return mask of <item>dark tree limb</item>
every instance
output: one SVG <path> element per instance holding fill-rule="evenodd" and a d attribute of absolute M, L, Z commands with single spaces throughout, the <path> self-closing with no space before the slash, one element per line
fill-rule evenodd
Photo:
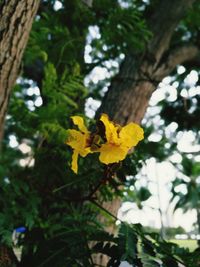
<path fill-rule="evenodd" d="M 162 76 L 166 76 L 170 74 L 175 68 L 178 65 L 180 65 L 184 63 L 191 62 L 192 60 L 196 60 L 196 62 L 198 58 L 200 65 L 200 51 L 198 47 L 192 44 L 186 44 L 170 51 L 169 55 L 160 67 L 158 71 L 162 73 Z"/>
<path fill-rule="evenodd" d="M 149 26 L 150 24 L 150 29 L 153 35 L 152 39 L 148 45 L 148 51 L 154 56 L 157 61 L 159 61 L 163 55 L 164 52 L 167 51 L 170 45 L 171 38 L 177 26 L 180 21 L 191 7 L 195 0 L 161 0 L 154 13 L 150 18 L 148 22 Z"/>

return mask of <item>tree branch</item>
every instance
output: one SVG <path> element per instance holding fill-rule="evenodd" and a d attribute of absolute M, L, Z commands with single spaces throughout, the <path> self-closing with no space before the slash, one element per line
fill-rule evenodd
<path fill-rule="evenodd" d="M 134 121 L 140 123 L 145 113 L 150 98 L 157 85 L 158 81 L 162 80 L 165 76 L 170 74 L 170 72 L 163 74 L 161 69 L 163 62 L 165 56 L 169 50 L 172 35 L 177 32 L 175 30 L 180 21 L 185 15 L 189 8 L 191 8 L 195 0 L 160 0 L 152 15 L 147 22 L 149 29 L 152 33 L 152 37 L 148 43 L 146 49 L 143 53 L 134 51 L 134 47 L 132 53 L 128 54 L 121 66 L 117 77 L 113 78 L 110 86 L 104 98 L 100 107 L 97 112 L 96 117 L 103 112 L 109 114 L 111 119 L 123 125 L 131 121 Z"/>
<path fill-rule="evenodd" d="M 194 68 L 199 69 L 200 69 L 200 51 L 198 55 L 198 56 L 191 59 L 182 63 L 182 65 L 183 65 L 189 70 L 196 69 Z"/>
<path fill-rule="evenodd" d="M 167 59 L 165 59 L 163 64 L 160 65 L 162 66 L 158 68 L 158 72 L 164 76 L 168 75 L 173 71 L 176 66 L 192 60 L 198 58 L 199 60 L 199 65 L 200 63 L 200 51 L 198 47 L 192 44 L 184 44 L 182 46 L 172 50 L 169 55 Z"/>
<path fill-rule="evenodd" d="M 158 62 L 160 60 L 163 54 L 168 48 L 170 44 L 171 38 L 177 25 L 184 16 L 188 10 L 188 9 L 192 7 L 192 4 L 196 1 L 194 0 L 163 0 L 159 2 L 161 3 L 157 6 L 155 13 L 151 16 L 149 21 L 150 29 L 153 33 L 153 37 L 150 43 L 149 42 L 148 50 L 155 58 Z"/>

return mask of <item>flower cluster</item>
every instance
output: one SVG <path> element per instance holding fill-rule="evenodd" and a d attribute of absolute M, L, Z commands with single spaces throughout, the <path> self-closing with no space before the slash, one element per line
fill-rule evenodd
<path fill-rule="evenodd" d="M 93 134 L 89 131 L 85 125 L 82 117 L 78 116 L 72 116 L 73 123 L 77 126 L 79 130 L 70 129 L 66 132 L 68 132 L 68 137 L 66 143 L 68 145 L 73 149 L 72 162 L 71 168 L 76 174 L 78 171 L 78 157 L 79 155 L 83 157 L 87 156 L 89 153 L 93 153 L 97 152 L 100 153 L 99 158 L 100 162 L 107 164 L 116 163 L 120 161 L 124 160 L 130 149 L 138 144 L 144 137 L 144 133 L 142 128 L 138 125 L 132 122 L 123 127 L 119 125 L 115 124 L 110 120 L 106 114 L 101 114 L 100 120 L 103 124 L 105 129 L 104 132 L 104 136 L 99 136 L 99 134 Z"/>

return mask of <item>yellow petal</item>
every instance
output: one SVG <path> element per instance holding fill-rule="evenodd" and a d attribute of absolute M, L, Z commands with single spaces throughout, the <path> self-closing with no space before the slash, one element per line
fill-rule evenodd
<path fill-rule="evenodd" d="M 90 152 L 91 154 L 92 152 L 90 148 L 91 147 L 87 147 L 85 148 L 81 149 L 83 150 L 79 150 L 80 155 L 83 157 L 87 156 Z"/>
<path fill-rule="evenodd" d="M 75 172 L 73 173 L 76 173 L 77 175 L 78 169 L 78 162 L 77 164 L 78 160 L 78 153 L 75 149 L 73 152 L 72 159 L 71 169 Z"/>
<path fill-rule="evenodd" d="M 86 126 L 85 126 L 83 118 L 79 116 L 72 116 L 71 119 L 72 119 L 74 124 L 77 125 L 80 131 L 86 134 L 89 133 L 89 132 Z"/>
<path fill-rule="evenodd" d="M 68 138 L 66 144 L 70 146 L 74 149 L 78 151 L 79 151 L 83 150 L 86 146 L 86 135 L 76 130 L 70 129 L 66 132 L 68 133 Z"/>
<path fill-rule="evenodd" d="M 118 135 L 117 132 L 118 128 L 112 123 L 114 122 L 109 121 L 109 119 L 107 115 L 106 114 L 102 114 L 100 118 L 100 119 L 103 123 L 105 127 L 105 133 L 107 141 L 107 142 L 118 143 L 119 141 Z"/>
<path fill-rule="evenodd" d="M 72 148 L 79 154 L 83 157 L 87 156 L 89 153 L 93 153 L 92 152 L 90 148 L 91 147 L 86 147 L 87 143 L 87 135 L 80 132 L 76 130 L 70 129 L 66 132 L 68 132 L 68 138 L 66 142 L 66 144 L 70 146 Z"/>
<path fill-rule="evenodd" d="M 99 159 L 102 163 L 107 164 L 118 162 L 123 160 L 126 156 L 129 150 L 123 147 L 113 145 L 109 143 L 107 143 L 102 145 L 99 151 L 100 151 L 100 154 Z"/>
<path fill-rule="evenodd" d="M 119 135 L 122 145 L 127 147 L 130 148 L 137 145 L 139 141 L 141 141 L 144 137 L 144 132 L 142 128 L 138 125 L 134 123 L 129 123 L 129 124 L 123 127 L 120 132 Z"/>

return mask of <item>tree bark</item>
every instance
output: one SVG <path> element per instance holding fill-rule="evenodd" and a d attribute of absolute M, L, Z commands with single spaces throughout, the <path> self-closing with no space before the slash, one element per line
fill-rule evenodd
<path fill-rule="evenodd" d="M 147 22 L 153 35 L 147 46 L 146 50 L 142 53 L 127 55 L 120 68 L 118 75 L 114 77 L 108 90 L 96 115 L 97 118 L 102 113 L 107 113 L 111 119 L 120 124 L 124 125 L 132 121 L 138 123 L 140 123 L 144 116 L 150 99 L 152 94 L 162 79 L 171 73 L 171 72 L 177 65 L 190 60 L 199 55 L 199 51 L 197 47 L 189 44 L 173 49 L 170 46 L 170 42 L 175 29 L 180 20 L 183 18 L 186 12 L 192 5 L 196 1 L 192 0 L 161 0 L 151 18 Z M 121 203 L 121 202 L 118 198 L 111 203 L 102 203 L 103 207 L 116 216 Z M 108 258 L 100 256 L 95 258 L 95 264 L 102 266 L 106 266 Z"/>
<path fill-rule="evenodd" d="M 0 143 L 3 136 L 3 129 L 6 112 L 10 95 L 18 74 L 21 61 L 23 53 L 27 43 L 32 24 L 39 5 L 40 0 L 25 0 L 21 1 L 17 0 L 2 0 L 0 4 L 0 65 Z"/>
<path fill-rule="evenodd" d="M 26 46 L 33 21 L 36 13 L 39 6 L 39 0 L 2 0 L 0 3 L 0 144 L 2 139 L 3 135 L 4 122 L 5 118 L 10 95 L 18 74 L 21 61 L 24 50 Z M 0 243 L 0 266 L 9 267 L 13 267 L 17 266 L 17 259 L 14 254 L 12 249 Z"/>
<path fill-rule="evenodd" d="M 200 234 L 200 209 L 198 208 L 196 209 L 197 215 L 197 224 L 198 230 L 198 234 Z M 199 248 L 200 246 L 200 240 L 198 238 L 197 242 Z"/>
<path fill-rule="evenodd" d="M 177 65 L 190 60 L 199 54 L 198 48 L 190 44 L 171 50 L 170 45 L 171 38 L 178 23 L 183 17 L 188 9 L 189 9 L 196 0 L 172 0 L 166 1 L 162 0 L 152 16 L 149 20 L 150 30 L 152 32 L 153 36 L 149 42 L 145 51 L 141 54 L 127 55 L 121 66 L 119 73 L 112 81 L 111 85 L 103 100 L 100 108 L 97 113 L 97 117 L 102 112 L 109 114 L 110 118 L 119 123 L 124 124 L 133 121 L 140 123 L 145 113 L 150 98 L 153 92 L 164 77 L 170 74 L 171 72 Z"/>

